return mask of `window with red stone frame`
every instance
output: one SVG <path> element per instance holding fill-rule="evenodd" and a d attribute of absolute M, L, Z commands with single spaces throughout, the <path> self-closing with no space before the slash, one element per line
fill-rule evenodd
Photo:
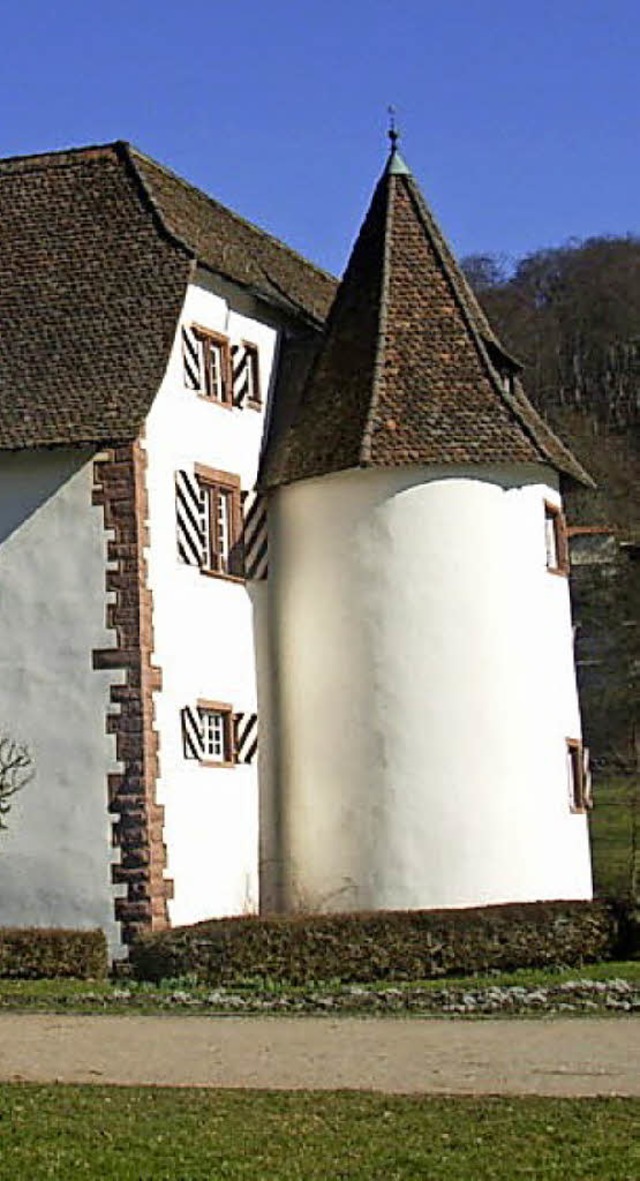
<path fill-rule="evenodd" d="M 198 342 L 201 377 L 201 395 L 231 409 L 233 401 L 232 376 L 229 343 L 228 338 L 194 326 L 193 331 Z"/>
<path fill-rule="evenodd" d="M 233 713 L 230 705 L 216 702 L 204 701 L 198 701 L 198 712 L 201 728 L 202 753 L 201 762 L 208 765 L 225 766 L 229 767 L 234 765 L 234 746 Z"/>
<path fill-rule="evenodd" d="M 242 510 L 240 477 L 196 464 L 195 471 L 204 499 L 205 514 L 204 559 L 201 569 L 203 573 L 232 578 L 242 578 L 244 574 L 242 535 Z"/>

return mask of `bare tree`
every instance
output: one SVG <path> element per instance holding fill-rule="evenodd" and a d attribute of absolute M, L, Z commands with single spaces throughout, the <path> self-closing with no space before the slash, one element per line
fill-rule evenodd
<path fill-rule="evenodd" d="M 498 256 L 474 255 L 463 261 L 464 271 L 503 342 L 525 366 L 525 390 L 536 406 L 551 418 L 561 407 L 594 411 L 600 422 L 621 427 L 640 423 L 640 239 L 631 235 L 624 237 L 598 237 L 583 241 L 571 240 L 561 247 L 539 250 L 519 260 L 509 269 Z"/>
<path fill-rule="evenodd" d="M 0 831 L 8 827 L 4 819 L 10 810 L 13 796 L 19 791 L 34 777 L 34 763 L 31 753 L 26 746 L 13 740 L 6 736 L 0 736 Z"/>

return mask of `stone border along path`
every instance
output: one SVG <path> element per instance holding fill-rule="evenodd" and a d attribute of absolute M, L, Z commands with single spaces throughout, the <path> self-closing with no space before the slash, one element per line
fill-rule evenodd
<path fill-rule="evenodd" d="M 202 1017 L 66 1016 L 43 1014 L 1 1014 L 0 1019 L 0 1081 L 12 1081 L 321 1090 L 345 1089 L 418 1094 L 532 1094 L 554 1096 L 640 1095 L 640 1022 L 635 1017 L 601 1018 L 555 1018 L 467 1021 L 433 1018 L 422 1019 L 354 1018 Z"/>
<path fill-rule="evenodd" d="M 640 1013 L 640 981 L 630 982 L 620 977 L 604 981 L 578 978 L 542 986 L 494 985 L 475 987 L 471 983 L 464 987 L 444 984 L 438 988 L 415 986 L 374 988 L 357 985 L 341 985 L 337 989 L 277 991 L 254 989 L 244 993 L 229 987 L 212 988 L 208 991 L 175 990 L 162 997 L 161 1003 L 169 1010 L 199 1012 L 213 1010 L 217 1013 L 241 1015 L 258 1014 L 331 1015 L 345 1012 L 350 1015 L 365 1014 L 372 1016 L 411 1014 L 484 1015 L 513 1015 L 615 1012 L 624 1013 Z M 141 995 L 125 987 L 115 989 L 108 995 L 97 996 L 89 991 L 85 998 L 104 1004 L 135 1005 Z"/>

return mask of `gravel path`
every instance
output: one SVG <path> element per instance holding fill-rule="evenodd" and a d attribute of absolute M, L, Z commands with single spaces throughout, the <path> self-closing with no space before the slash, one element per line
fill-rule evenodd
<path fill-rule="evenodd" d="M 556 1018 L 466 1021 L 446 1019 L 320 1018 L 203 1017 L 65 1016 L 41 1014 L 0 1014 L 0 1081 L 19 1081 L 175 1085 L 288 1089 L 362 1089 L 393 1093 L 526 1094 L 581 1096 L 610 1095 L 640 1096 L 640 1022 L 635 1018 Z"/>

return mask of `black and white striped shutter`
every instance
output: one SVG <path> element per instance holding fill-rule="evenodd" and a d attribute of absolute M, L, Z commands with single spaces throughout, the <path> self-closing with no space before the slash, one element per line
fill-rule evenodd
<path fill-rule="evenodd" d="M 188 565 L 203 566 L 205 559 L 207 528 L 207 511 L 205 494 L 195 476 L 184 470 L 179 470 L 175 477 L 177 538 L 179 558 Z"/>
<path fill-rule="evenodd" d="M 232 370 L 232 395 L 233 405 L 242 409 L 250 389 L 249 354 L 245 346 L 241 344 L 233 344 L 230 349 Z"/>
<path fill-rule="evenodd" d="M 196 335 L 190 327 L 182 326 L 182 355 L 183 361 L 184 383 L 187 388 L 196 392 L 202 392 L 202 380 L 201 347 Z"/>
<path fill-rule="evenodd" d="M 257 751 L 258 741 L 258 717 L 256 712 L 248 713 L 237 713 L 233 715 L 234 729 L 234 751 L 236 763 L 248 765 L 254 763 Z"/>
<path fill-rule="evenodd" d="M 268 572 L 268 538 L 266 498 L 256 491 L 242 493 L 243 521 L 244 570 L 247 580 L 255 580 L 266 579 Z"/>
<path fill-rule="evenodd" d="M 183 744 L 185 758 L 200 760 L 204 759 L 204 742 L 202 721 L 198 710 L 190 707 L 184 707 L 181 712 Z"/>

